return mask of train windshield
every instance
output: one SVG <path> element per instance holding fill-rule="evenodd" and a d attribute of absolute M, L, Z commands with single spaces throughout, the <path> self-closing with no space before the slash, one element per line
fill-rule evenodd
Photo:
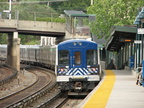
<path fill-rule="evenodd" d="M 58 64 L 61 65 L 69 65 L 69 51 L 67 50 L 61 50 L 60 52 L 59 50 L 58 57 Z"/>
<path fill-rule="evenodd" d="M 97 54 L 97 50 L 87 50 L 86 55 L 87 53 L 87 65 L 96 65 L 98 63 L 97 59 L 98 61 Z"/>

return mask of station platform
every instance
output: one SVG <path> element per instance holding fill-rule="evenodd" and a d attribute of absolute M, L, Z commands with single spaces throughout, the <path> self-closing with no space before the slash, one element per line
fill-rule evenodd
<path fill-rule="evenodd" d="M 103 79 L 102 80 L 94 90 L 76 107 L 79 108 L 144 108 L 144 88 L 141 86 L 136 85 L 136 76 L 132 75 L 132 73 L 131 71 L 123 70 L 104 70 L 104 72 L 105 74 Z"/>

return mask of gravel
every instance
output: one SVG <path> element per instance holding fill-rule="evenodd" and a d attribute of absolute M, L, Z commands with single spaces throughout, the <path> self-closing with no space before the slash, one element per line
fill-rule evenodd
<path fill-rule="evenodd" d="M 36 75 L 32 73 L 25 70 L 23 70 L 19 72 L 17 76 L 18 77 L 9 82 L 1 86 L 0 87 L 0 98 L 2 98 L 9 95 L 19 91 L 33 84 L 37 79 Z"/>

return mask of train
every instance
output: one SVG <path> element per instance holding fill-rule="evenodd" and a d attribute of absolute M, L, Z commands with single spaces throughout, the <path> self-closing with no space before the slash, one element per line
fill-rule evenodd
<path fill-rule="evenodd" d="M 20 59 L 21 63 L 31 64 L 44 66 L 55 70 L 57 85 L 58 83 L 58 88 L 62 91 L 68 91 L 69 95 L 78 94 L 78 95 L 85 94 L 86 94 L 94 88 L 98 83 L 101 79 L 101 68 L 100 61 L 98 44 L 92 41 L 85 40 L 81 39 L 73 39 L 71 40 L 67 40 L 62 42 L 57 45 L 48 46 L 32 45 L 20 45 Z M 7 46 L 5 45 L 0 45 L 0 59 L 2 60 L 6 60 L 7 52 Z"/>

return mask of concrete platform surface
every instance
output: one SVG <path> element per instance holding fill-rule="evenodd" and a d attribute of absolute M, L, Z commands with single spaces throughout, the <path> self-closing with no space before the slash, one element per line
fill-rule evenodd
<path fill-rule="evenodd" d="M 123 70 L 106 70 L 104 71 L 106 74 L 103 79 L 100 83 L 78 106 L 78 108 L 144 108 L 144 87 L 136 85 L 136 77 L 132 75 L 131 71 Z"/>
<path fill-rule="evenodd" d="M 136 84 L 136 80 L 135 76 L 132 75 L 130 71 L 122 70 L 113 70 L 114 74 L 115 72 L 116 77 L 116 81 L 111 94 L 109 98 L 108 102 L 106 106 L 106 108 L 144 108 L 144 88 L 141 86 L 137 86 Z"/>

